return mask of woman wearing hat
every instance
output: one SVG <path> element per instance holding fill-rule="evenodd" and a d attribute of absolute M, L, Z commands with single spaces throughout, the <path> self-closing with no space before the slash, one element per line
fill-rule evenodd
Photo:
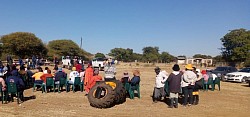
<path fill-rule="evenodd" d="M 169 88 L 170 96 L 169 96 L 171 101 L 170 104 L 169 108 L 174 108 L 172 107 L 178 108 L 178 93 L 182 90 L 180 89 L 181 87 L 181 81 L 182 73 L 180 73 L 180 69 L 178 64 L 175 64 L 172 69 L 173 69 L 173 71 L 169 76 L 167 80 L 169 84 Z"/>
<path fill-rule="evenodd" d="M 140 71 L 138 70 L 134 70 L 133 73 L 134 77 L 132 78 L 130 84 L 131 82 L 131 89 L 136 89 L 136 85 L 140 83 Z"/>
<path fill-rule="evenodd" d="M 193 103 L 193 89 L 197 78 L 196 74 L 192 71 L 193 69 L 192 64 L 187 64 L 185 68 L 186 68 L 186 72 L 185 70 L 182 76 L 182 79 L 181 84 L 184 95 L 184 101 L 183 106 L 189 105 L 190 107 Z M 189 104 L 188 101 L 188 96 L 189 98 Z"/>
<path fill-rule="evenodd" d="M 122 79 L 121 77 L 121 82 L 124 84 L 129 82 L 130 80 L 130 78 L 128 72 L 124 72 L 123 75 Z"/>

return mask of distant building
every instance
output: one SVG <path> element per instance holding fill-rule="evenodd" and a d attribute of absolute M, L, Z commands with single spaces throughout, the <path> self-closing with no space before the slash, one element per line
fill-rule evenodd
<path fill-rule="evenodd" d="M 196 58 L 187 58 L 184 56 L 178 56 L 177 59 L 177 64 L 192 64 L 198 66 L 206 66 L 204 67 L 208 66 L 211 66 L 213 64 L 213 60 L 211 59 Z"/>
<path fill-rule="evenodd" d="M 186 64 L 186 57 L 184 56 L 178 56 L 177 59 L 177 64 Z"/>

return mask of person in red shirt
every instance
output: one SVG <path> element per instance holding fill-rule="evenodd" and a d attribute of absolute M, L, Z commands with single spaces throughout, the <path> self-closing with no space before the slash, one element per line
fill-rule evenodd
<path fill-rule="evenodd" d="M 90 89 L 89 81 L 90 81 L 93 76 L 93 70 L 91 62 L 87 64 L 89 65 L 88 66 L 85 71 L 84 85 L 84 89 L 86 93 L 87 96 Z"/>
<path fill-rule="evenodd" d="M 89 81 L 89 87 L 90 89 L 95 85 L 97 81 L 101 81 L 102 79 L 102 78 L 99 74 L 99 70 L 97 69 L 94 70 L 94 75 L 93 76 Z"/>
<path fill-rule="evenodd" d="M 81 63 L 80 65 L 78 61 L 77 61 L 75 66 L 76 68 L 76 70 L 79 74 L 81 71 L 82 67 Z"/>
<path fill-rule="evenodd" d="M 42 79 L 45 84 L 46 82 L 46 78 L 49 77 L 53 77 L 52 73 L 51 75 L 51 70 L 48 69 L 46 74 L 44 74 L 40 77 L 41 81 Z"/>

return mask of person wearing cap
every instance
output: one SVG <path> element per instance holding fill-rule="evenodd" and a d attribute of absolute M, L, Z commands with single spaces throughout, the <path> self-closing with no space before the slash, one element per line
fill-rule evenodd
<path fill-rule="evenodd" d="M 102 78 L 99 74 L 99 70 L 98 69 L 94 69 L 93 77 L 90 79 L 89 84 L 89 89 L 90 89 L 95 85 L 97 81 L 101 81 L 102 79 Z"/>
<path fill-rule="evenodd" d="M 193 69 L 192 64 L 187 64 L 185 67 L 185 71 L 183 72 L 181 84 L 182 90 L 184 94 L 184 101 L 183 106 L 188 106 L 186 105 L 191 106 L 193 103 L 193 91 L 195 83 L 197 78 L 196 74 L 192 71 Z M 188 100 L 189 97 L 189 102 Z"/>
<path fill-rule="evenodd" d="M 121 82 L 124 84 L 130 82 L 130 78 L 128 72 L 124 72 L 123 75 L 122 79 L 121 77 Z"/>
<path fill-rule="evenodd" d="M 204 79 L 204 83 L 207 84 L 209 76 L 206 71 L 207 70 L 202 70 L 201 75 L 202 73 L 202 78 Z"/>
<path fill-rule="evenodd" d="M 59 84 L 60 78 L 65 78 L 66 80 L 67 76 L 65 72 L 63 72 L 62 68 L 58 68 L 57 73 L 56 71 L 54 78 L 55 78 L 54 82 L 55 80 L 55 84 Z"/>
<path fill-rule="evenodd" d="M 165 71 L 160 71 L 162 70 L 158 67 L 157 67 L 153 70 L 155 70 L 156 76 L 155 81 L 155 85 L 153 93 L 153 102 L 154 102 L 156 103 L 159 99 L 160 101 L 163 96 L 164 98 L 166 94 L 164 89 L 165 83 L 166 79 L 167 81 L 168 75 L 167 77 L 168 73 Z"/>
<path fill-rule="evenodd" d="M 75 78 L 75 77 L 79 77 L 80 76 L 78 72 L 76 71 L 76 67 L 72 67 L 72 71 L 70 72 L 69 79 L 68 83 L 70 84 L 74 84 Z"/>
<path fill-rule="evenodd" d="M 93 76 L 93 70 L 91 60 L 88 64 L 88 66 L 85 71 L 84 85 L 84 89 L 86 93 L 87 96 L 88 94 L 90 89 L 89 88 L 89 83 L 88 83 L 91 79 Z"/>
<path fill-rule="evenodd" d="M 169 108 L 174 108 L 172 107 L 178 108 L 178 96 L 180 95 L 178 95 L 181 90 L 180 87 L 181 89 L 181 81 L 182 73 L 180 73 L 180 68 L 178 64 L 176 64 L 172 67 L 173 71 L 169 76 L 167 80 L 169 84 L 169 88 L 170 96 L 169 94 L 170 102 Z"/>

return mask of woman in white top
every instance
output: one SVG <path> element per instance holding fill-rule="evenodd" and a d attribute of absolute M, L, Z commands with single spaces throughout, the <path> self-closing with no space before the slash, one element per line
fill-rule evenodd
<path fill-rule="evenodd" d="M 187 64 L 185 68 L 186 68 L 186 71 L 184 71 L 182 78 L 181 84 L 182 90 L 184 94 L 184 101 L 183 106 L 186 106 L 188 104 L 189 106 L 193 104 L 193 93 L 192 95 L 194 87 L 194 86 L 197 79 L 197 78 L 196 74 L 192 71 L 193 69 L 192 64 Z M 188 102 L 188 96 L 189 98 L 189 105 Z"/>
<path fill-rule="evenodd" d="M 76 71 L 76 67 L 73 67 L 71 72 L 70 73 L 69 79 L 68 83 L 70 84 L 74 84 L 75 78 L 75 77 L 79 77 L 80 76 L 78 72 Z"/>

